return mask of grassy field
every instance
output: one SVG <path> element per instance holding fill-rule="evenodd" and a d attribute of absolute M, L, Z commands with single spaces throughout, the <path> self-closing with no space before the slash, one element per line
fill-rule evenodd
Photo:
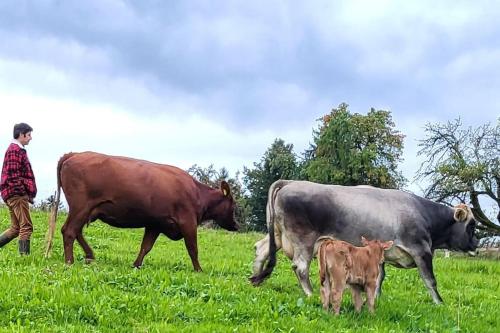
<path fill-rule="evenodd" d="M 349 293 L 344 296 L 341 315 L 337 318 L 322 310 L 319 300 L 317 262 L 312 263 L 312 278 L 315 294 L 310 298 L 305 298 L 290 267 L 290 261 L 280 254 L 277 266 L 271 278 L 257 289 L 248 283 L 253 257 L 253 243 L 263 236 L 257 233 L 239 234 L 199 228 L 199 250 L 203 273 L 194 273 L 183 241 L 173 242 L 162 236 L 146 259 L 143 268 L 139 270 L 131 268 L 142 239 L 142 230 L 116 229 L 97 221 L 83 231 L 96 254 L 96 261 L 90 265 L 84 264 L 81 250 L 75 242 L 76 263 L 71 267 L 63 263 L 61 234 L 57 231 L 53 255 L 49 260 L 42 257 L 47 220 L 46 213 L 32 212 L 36 231 L 32 238 L 32 256 L 20 257 L 17 252 L 17 241 L 0 249 L 0 332 L 450 332 L 500 332 L 500 261 L 474 258 L 436 258 L 434 262 L 440 292 L 446 305 L 434 305 L 416 270 L 388 269 L 382 297 L 377 304 L 376 315 L 370 315 L 365 308 L 360 315 L 354 312 Z M 8 212 L 0 207 L 0 227 L 4 230 L 9 224 Z M 58 231 L 62 224 L 64 216 L 58 220 Z"/>

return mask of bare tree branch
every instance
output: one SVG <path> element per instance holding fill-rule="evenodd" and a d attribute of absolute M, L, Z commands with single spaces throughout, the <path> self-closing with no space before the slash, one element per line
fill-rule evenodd
<path fill-rule="evenodd" d="M 473 207 L 473 212 L 482 228 L 500 235 L 500 165 L 499 161 L 500 153 L 500 119 L 496 127 L 486 124 L 476 128 L 469 127 L 463 130 L 460 118 L 445 124 L 426 124 L 425 130 L 427 135 L 419 144 L 420 149 L 417 154 L 425 156 L 425 161 L 420 167 L 414 179 L 418 180 L 425 179 L 431 182 L 424 191 L 426 197 L 450 205 L 459 202 L 469 202 Z M 480 197 L 488 198 L 494 201 L 498 207 L 497 224 L 487 216 L 482 207 Z"/>

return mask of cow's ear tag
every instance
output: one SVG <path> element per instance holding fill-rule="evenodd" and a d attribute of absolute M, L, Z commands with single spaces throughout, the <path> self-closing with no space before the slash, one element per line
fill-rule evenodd
<path fill-rule="evenodd" d="M 229 197 L 231 194 L 230 188 L 228 183 L 226 181 L 222 181 L 220 186 L 220 190 L 221 188 L 223 194 L 225 197 Z"/>

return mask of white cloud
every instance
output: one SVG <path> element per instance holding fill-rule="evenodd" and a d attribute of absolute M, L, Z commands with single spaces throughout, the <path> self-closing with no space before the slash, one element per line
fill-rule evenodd
<path fill-rule="evenodd" d="M 493 76 L 490 69 L 498 65 L 500 57 L 500 45 L 496 47 L 495 46 L 468 50 L 464 51 L 452 60 L 446 67 L 444 71 L 444 76 L 452 82 L 461 82 L 473 79 L 479 79 L 484 78 L 485 81 L 491 82 L 500 83 L 500 78 Z"/>
<path fill-rule="evenodd" d="M 146 117 L 111 106 L 101 105 L 82 104 L 77 101 L 38 97 L 27 94 L 8 94 L 0 93 L 0 108 L 10 112 L 2 112 L 2 120 L 0 124 L 0 140 L 6 148 L 12 137 L 12 128 L 15 123 L 27 122 L 34 128 L 32 141 L 28 147 L 28 153 L 33 166 L 39 187 L 38 199 L 44 199 L 55 190 L 56 183 L 55 172 L 58 159 L 65 153 L 91 150 L 107 154 L 127 156 L 176 166 L 186 169 L 195 164 L 206 167 L 213 163 L 215 168 L 227 167 L 233 177 L 236 171 L 242 171 L 244 166 L 252 167 L 252 163 L 259 160 L 278 134 L 288 142 L 294 142 L 299 149 L 307 147 L 308 141 L 304 139 L 302 130 L 284 129 L 278 133 L 267 130 L 248 132 L 240 131 L 236 128 L 228 128 L 201 115 L 195 115 L 182 117 L 163 114 Z"/>

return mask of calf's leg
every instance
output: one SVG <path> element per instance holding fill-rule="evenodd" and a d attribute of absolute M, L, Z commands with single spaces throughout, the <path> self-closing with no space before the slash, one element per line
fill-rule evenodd
<path fill-rule="evenodd" d="M 333 304 L 333 308 L 335 315 L 339 315 L 340 311 L 340 308 L 342 300 L 343 292 L 346 286 L 345 282 L 341 281 L 335 281 L 332 283 L 333 287 L 331 295 L 331 303 Z"/>
<path fill-rule="evenodd" d="M 361 288 L 359 286 L 355 285 L 351 285 L 351 292 L 354 305 L 355 309 L 355 311 L 359 313 L 361 310 L 363 303 L 361 292 Z"/>
<path fill-rule="evenodd" d="M 376 283 L 371 283 L 366 285 L 367 305 L 370 312 L 371 313 L 373 314 L 374 313 L 375 301 L 376 287 Z"/>
<path fill-rule="evenodd" d="M 329 275 L 327 272 L 324 277 L 322 276 L 320 281 L 321 285 L 320 290 L 320 298 L 322 302 L 324 310 L 328 310 L 329 306 L 330 299 L 331 287 Z"/>

